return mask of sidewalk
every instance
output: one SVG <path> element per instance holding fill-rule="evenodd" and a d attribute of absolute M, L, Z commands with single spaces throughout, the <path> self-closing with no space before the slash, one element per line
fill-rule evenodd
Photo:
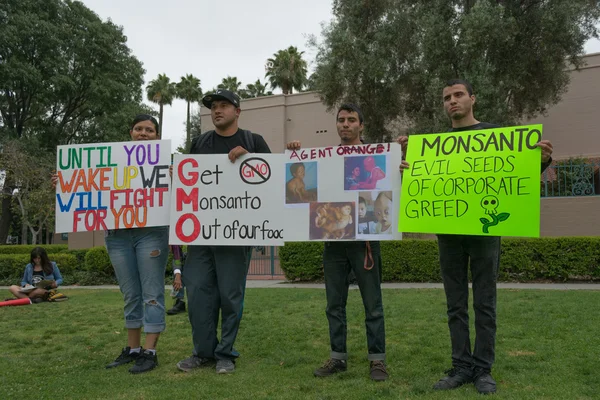
<path fill-rule="evenodd" d="M 576 283 L 497 283 L 498 289 L 527 290 L 600 290 L 600 284 Z M 283 280 L 247 280 L 246 288 L 292 288 L 315 289 L 325 289 L 324 283 L 287 283 Z M 444 286 L 440 283 L 382 283 L 382 289 L 442 289 Z M 60 289 L 65 290 L 75 289 L 90 290 L 106 289 L 119 290 L 118 286 L 114 285 L 101 285 L 97 286 L 61 286 Z M 350 290 L 358 290 L 358 285 L 351 285 Z M 8 286 L 0 286 L 0 290 L 8 290 Z M 164 290 L 170 290 L 172 286 L 166 285 Z"/>

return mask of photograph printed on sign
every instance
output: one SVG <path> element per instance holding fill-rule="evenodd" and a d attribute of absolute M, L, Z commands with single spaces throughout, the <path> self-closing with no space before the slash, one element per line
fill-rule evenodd
<path fill-rule="evenodd" d="M 314 162 L 306 162 L 286 163 L 286 194 L 285 199 L 286 205 L 290 205 L 307 204 L 318 200 L 318 164 L 315 160 Z"/>
<path fill-rule="evenodd" d="M 358 192 L 358 224 L 357 231 L 358 235 L 392 236 L 394 227 L 392 226 L 394 205 L 393 207 L 393 195 L 392 191 L 373 191 L 369 192 Z"/>
<path fill-rule="evenodd" d="M 350 240 L 355 239 L 356 226 L 355 221 L 355 202 L 314 202 L 310 204 L 310 213 L 309 240 Z"/>
<path fill-rule="evenodd" d="M 389 179 L 387 175 L 387 157 L 384 155 L 376 155 L 372 156 L 352 156 L 344 157 L 344 190 L 348 191 L 357 190 L 387 190 L 391 189 Z"/>

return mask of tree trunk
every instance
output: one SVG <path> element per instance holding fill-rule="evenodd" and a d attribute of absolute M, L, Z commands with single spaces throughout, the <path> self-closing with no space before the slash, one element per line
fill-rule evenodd
<path fill-rule="evenodd" d="M 23 244 L 28 244 L 28 227 L 26 222 L 22 222 L 21 239 L 20 243 Z M 34 238 L 35 240 L 35 237 Z"/>
<path fill-rule="evenodd" d="M 51 229 L 48 227 L 46 227 L 46 243 L 47 245 L 52 244 L 51 242 L 52 234 Z"/>
<path fill-rule="evenodd" d="M 39 223 L 39 228 L 37 234 L 37 242 L 41 244 L 43 243 L 43 222 L 41 219 L 37 222 Z"/>
<path fill-rule="evenodd" d="M 187 101 L 187 109 L 186 130 L 186 135 L 187 133 L 185 148 L 188 153 L 190 151 L 191 139 L 191 134 L 190 113 L 190 101 Z"/>
<path fill-rule="evenodd" d="M 162 135 L 163 119 L 163 103 L 159 104 L 159 139 L 162 139 Z"/>
<path fill-rule="evenodd" d="M 13 215 L 12 212 L 12 196 L 8 195 L 4 195 L 2 199 L 2 212 L 0 220 L 0 245 L 6 244 L 7 238 L 9 233 Z"/>
<path fill-rule="evenodd" d="M 29 228 L 32 234 L 32 245 L 36 245 L 37 243 L 37 239 L 39 230 L 37 233 L 34 229 L 33 226 L 29 226 Z"/>
<path fill-rule="evenodd" d="M 7 239 L 10 229 L 12 222 L 13 215 L 12 208 L 12 204 L 13 178 L 13 174 L 7 171 L 5 176 L 4 185 L 1 192 L 2 198 L 2 213 L 0 219 L 0 245 L 6 244 Z"/>

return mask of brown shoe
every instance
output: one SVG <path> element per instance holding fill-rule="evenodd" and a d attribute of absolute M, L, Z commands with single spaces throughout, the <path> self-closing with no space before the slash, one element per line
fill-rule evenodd
<path fill-rule="evenodd" d="M 333 359 L 333 358 L 326 361 L 322 367 L 314 371 L 314 377 L 327 377 L 339 372 L 343 372 L 347 370 L 347 364 L 345 360 Z"/>
<path fill-rule="evenodd" d="M 386 366 L 384 361 L 380 360 L 371 361 L 370 366 L 370 376 L 372 380 L 377 381 L 385 381 L 389 377 Z"/>

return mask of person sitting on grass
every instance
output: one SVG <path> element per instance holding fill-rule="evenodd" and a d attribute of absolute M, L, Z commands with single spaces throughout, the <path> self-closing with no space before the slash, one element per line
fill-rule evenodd
<path fill-rule="evenodd" d="M 35 304 L 49 299 L 57 294 L 55 290 L 63 281 L 63 279 L 59 269 L 55 262 L 49 260 L 46 250 L 40 247 L 35 247 L 30 254 L 30 262 L 25 268 L 24 274 L 22 279 L 21 286 L 14 285 L 10 286 L 9 291 L 17 298 L 21 299 L 26 298 L 30 298 Z M 36 288 L 26 292 L 21 289 L 25 288 L 32 288 Z M 61 295 L 61 299 L 67 296 Z"/>

